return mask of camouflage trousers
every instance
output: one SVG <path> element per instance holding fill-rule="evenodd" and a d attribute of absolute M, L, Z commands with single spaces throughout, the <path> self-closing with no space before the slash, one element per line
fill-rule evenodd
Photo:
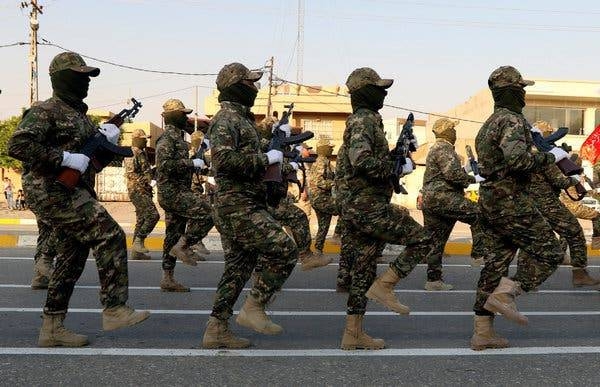
<path fill-rule="evenodd" d="M 442 280 L 442 260 L 444 248 L 453 229 L 457 220 L 471 225 L 473 244 L 473 250 L 471 254 L 473 257 L 484 256 L 482 242 L 482 228 L 480 224 L 481 211 L 477 203 L 475 203 L 463 197 L 458 197 L 455 201 L 442 206 L 427 206 L 423 208 L 424 226 L 426 230 L 432 237 L 432 248 L 426 258 L 427 266 L 427 281 L 438 281 Z"/>
<path fill-rule="evenodd" d="M 84 269 L 87 258 L 91 249 L 96 262 L 100 283 L 100 301 L 105 309 L 125 304 L 128 298 L 128 272 L 125 233 L 103 206 L 80 188 L 77 188 L 77 202 L 56 203 L 52 210 L 48 210 L 47 203 L 36 201 L 34 192 L 28 195 L 30 207 L 41 223 L 52 224 L 55 241 L 56 261 L 49 283 L 44 313 L 49 314 L 63 314 L 67 312 L 69 302 L 76 283 Z"/>
<path fill-rule="evenodd" d="M 431 238 L 422 226 L 411 217 L 407 209 L 387 202 L 379 201 L 375 199 L 369 200 L 352 201 L 342 208 L 342 215 L 345 229 L 353 242 L 350 249 L 355 251 L 355 258 L 351 270 L 351 283 L 347 305 L 347 314 L 364 314 L 366 310 L 367 299 L 365 295 L 375 278 L 377 265 L 376 260 L 382 245 L 387 243 L 406 246 L 403 252 L 390 264 L 390 268 L 401 278 L 406 277 L 429 252 L 431 248 Z"/>
<path fill-rule="evenodd" d="M 315 237 L 315 249 L 321 252 L 323 251 L 324 244 L 331 222 L 332 216 L 339 215 L 339 210 L 334 200 L 330 196 L 320 198 L 311 202 L 312 207 L 316 214 L 318 225 L 318 230 Z"/>
<path fill-rule="evenodd" d="M 341 241 L 339 262 L 336 281 L 336 285 L 342 288 L 349 289 L 352 281 L 352 275 L 351 273 L 354 262 L 356 259 L 357 251 L 354 240 L 352 239 L 352 235 L 348 233 L 347 228 L 343 225 L 344 221 L 340 218 L 335 228 L 341 230 L 338 235 L 341 235 Z M 386 243 L 381 243 L 375 254 L 376 259 L 382 255 L 386 245 Z"/>
<path fill-rule="evenodd" d="M 268 211 L 276 221 L 290 232 L 300 252 L 310 251 L 311 241 L 310 228 L 308 218 L 305 212 L 301 208 L 290 202 L 282 200 L 277 208 L 268 207 Z"/>
<path fill-rule="evenodd" d="M 223 242 L 225 265 L 223 274 L 219 282 L 211 315 L 222 320 L 228 320 L 233 315 L 233 307 L 246 283 L 250 278 L 260 255 L 262 267 L 249 293 L 262 304 L 268 303 L 272 298 L 275 292 L 279 291 L 293 270 L 298 258 L 298 251 L 292 238 L 284 231 L 282 227 L 262 205 L 241 208 L 237 207 L 215 207 L 215 224 Z"/>
<path fill-rule="evenodd" d="M 512 207 L 520 209 L 519 213 L 506 213 L 501 217 L 496 217 L 483 211 L 484 238 L 486 245 L 486 254 L 477 287 L 476 300 L 473 309 L 477 315 L 492 315 L 483 306 L 489 296 L 498 285 L 502 277 L 508 276 L 509 266 L 518 248 L 526 255 L 518 261 L 517 270 L 512 280 L 518 281 L 525 292 L 536 288 L 542 283 L 553 273 L 564 258 L 564 254 L 550 224 L 546 220 L 539 211 L 526 200 L 519 198 L 520 195 L 514 195 Z"/>
<path fill-rule="evenodd" d="M 134 231 L 134 238 L 138 237 L 145 239 L 153 230 L 160 218 L 158 211 L 153 201 L 153 197 L 151 192 L 147 192 L 140 190 L 129 190 L 129 196 L 132 203 L 134 205 L 136 217 L 136 223 Z"/>
<path fill-rule="evenodd" d="M 203 198 L 189 191 L 185 192 L 181 192 L 175 197 L 170 200 L 159 197 L 159 203 L 165 212 L 165 237 L 163 245 L 162 264 L 162 270 L 173 270 L 176 265 L 176 257 L 170 255 L 169 252 L 182 236 L 185 236 L 188 245 L 192 246 L 203 239 L 214 225 L 212 214 L 212 209 L 208 202 Z"/>
<path fill-rule="evenodd" d="M 559 235 L 562 250 L 566 253 L 567 246 L 569 247 L 572 266 L 578 268 L 585 268 L 587 265 L 587 246 L 583 230 L 577 218 L 558 200 L 546 203 L 536 203 L 536 206 L 550 225 L 553 231 Z M 526 258 L 527 252 L 521 251 L 519 254 L 519 260 L 525 259 L 525 262 L 531 261 Z"/>
<path fill-rule="evenodd" d="M 34 275 L 38 273 L 35 272 L 39 271 L 38 267 L 43 267 L 45 271 L 38 274 L 48 277 L 52 271 L 54 259 L 57 254 L 55 245 L 58 243 L 56 235 L 51 224 L 47 223 L 36 216 L 36 219 L 38 231 L 38 235 L 36 247 L 36 251 L 34 257 Z"/>

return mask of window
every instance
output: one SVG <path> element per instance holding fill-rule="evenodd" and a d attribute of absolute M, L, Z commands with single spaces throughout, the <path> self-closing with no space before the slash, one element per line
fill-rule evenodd
<path fill-rule="evenodd" d="M 333 121 L 329 120 L 321 120 L 317 119 L 313 120 L 309 119 L 302 119 L 302 126 L 304 131 L 311 131 L 315 134 L 315 138 L 321 137 L 326 138 L 333 139 Z"/>
<path fill-rule="evenodd" d="M 599 124 L 600 126 L 600 109 L 597 108 L 595 111 L 595 123 L 594 128 L 596 128 Z"/>
<path fill-rule="evenodd" d="M 540 120 L 549 122 L 554 128 L 565 127 L 569 128 L 569 134 L 576 135 L 583 135 L 583 125 L 584 109 L 572 108 L 540 107 L 542 106 L 526 106 L 523 112 L 525 116 L 530 123 Z M 596 116 L 598 119 L 598 114 Z"/>

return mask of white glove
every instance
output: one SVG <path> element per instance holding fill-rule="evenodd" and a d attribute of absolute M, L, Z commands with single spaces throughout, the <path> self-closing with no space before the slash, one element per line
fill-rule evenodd
<path fill-rule="evenodd" d="M 273 149 L 264 154 L 268 157 L 268 164 L 270 165 L 283 162 L 283 154 L 282 152 L 278 150 Z"/>
<path fill-rule="evenodd" d="M 571 175 L 573 176 L 569 176 L 578 183 L 582 183 L 582 177 L 579 175 Z"/>
<path fill-rule="evenodd" d="M 415 149 L 418 149 L 419 146 L 418 141 L 416 138 L 414 138 L 409 141 L 414 145 Z"/>
<path fill-rule="evenodd" d="M 152 179 L 150 183 L 151 188 L 152 187 L 155 187 L 157 183 L 156 180 Z"/>
<path fill-rule="evenodd" d="M 296 172 L 299 168 L 299 164 L 295 162 L 291 162 L 289 163 Z"/>
<path fill-rule="evenodd" d="M 291 126 L 288 124 L 282 124 L 284 125 L 280 125 L 278 129 L 279 129 L 285 132 L 286 136 L 286 137 L 290 137 L 291 133 Z"/>
<path fill-rule="evenodd" d="M 106 137 L 108 141 L 115 145 L 118 143 L 118 139 L 120 134 L 120 130 L 116 125 L 108 123 L 107 123 L 100 125 L 99 131 Z"/>
<path fill-rule="evenodd" d="M 538 134 L 542 135 L 542 133 L 540 129 L 536 126 L 534 126 L 529 130 L 533 133 L 540 133 Z"/>
<path fill-rule="evenodd" d="M 306 150 L 302 145 L 298 145 L 293 148 L 296 150 L 301 154 Z"/>
<path fill-rule="evenodd" d="M 78 153 L 71 153 L 63 150 L 63 159 L 61 165 L 69 168 L 77 170 L 81 173 L 85 172 L 88 166 L 90 159 L 86 155 Z"/>
<path fill-rule="evenodd" d="M 412 161 L 410 158 L 406 158 L 405 161 L 406 162 L 402 167 L 402 174 L 405 175 L 412 173 L 412 172 L 414 169 Z"/>
<path fill-rule="evenodd" d="M 206 149 L 206 150 L 210 149 L 210 143 L 209 139 L 205 137 L 203 140 L 204 145 L 205 143 Z"/>
<path fill-rule="evenodd" d="M 567 158 L 569 156 L 567 152 L 563 149 L 559 147 L 554 147 L 548 152 L 551 153 L 555 158 L 555 163 L 557 163 L 563 159 Z"/>
<path fill-rule="evenodd" d="M 478 174 L 476 174 L 475 176 L 474 174 L 475 180 L 476 183 L 480 183 L 486 180 L 486 179 L 481 176 Z"/>
<path fill-rule="evenodd" d="M 211 185 L 216 186 L 216 181 L 214 177 L 213 176 L 209 176 L 207 179 L 207 182 Z"/>
<path fill-rule="evenodd" d="M 193 166 L 196 168 L 203 169 L 207 166 L 206 165 L 204 161 L 204 160 L 197 158 L 192 160 L 193 164 Z"/>

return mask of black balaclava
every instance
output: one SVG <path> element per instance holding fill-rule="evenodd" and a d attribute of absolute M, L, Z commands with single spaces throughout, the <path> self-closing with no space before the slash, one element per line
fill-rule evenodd
<path fill-rule="evenodd" d="M 374 85 L 367 85 L 351 93 L 351 103 L 354 113 L 360 108 L 365 108 L 377 112 L 383 107 L 383 103 L 386 95 L 387 95 L 387 90 L 382 87 Z"/>
<path fill-rule="evenodd" d="M 502 107 L 510 110 L 516 113 L 522 114 L 521 113 L 526 104 L 525 101 L 525 90 L 523 87 L 513 86 L 509 86 L 507 87 L 497 88 L 491 90 L 495 104 L 495 107 Z"/>
<path fill-rule="evenodd" d="M 186 113 L 179 111 L 171 111 L 167 112 L 162 113 L 164 120 L 165 125 L 172 125 L 182 130 L 187 131 L 187 124 L 188 118 Z"/>
<path fill-rule="evenodd" d="M 247 107 L 252 107 L 257 96 L 258 90 L 255 85 L 251 86 L 241 82 L 238 82 L 222 90 L 219 95 L 218 102 L 227 101 L 238 103 L 243 105 Z"/>
<path fill-rule="evenodd" d="M 75 109 L 85 113 L 87 110 L 87 105 L 82 102 L 87 96 L 89 87 L 90 79 L 88 74 L 67 69 L 65 70 L 58 71 L 50 75 L 52 87 L 55 95 Z"/>

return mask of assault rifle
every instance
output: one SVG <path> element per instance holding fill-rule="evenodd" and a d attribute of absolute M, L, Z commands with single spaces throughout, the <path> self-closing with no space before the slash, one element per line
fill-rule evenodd
<path fill-rule="evenodd" d="M 286 152 L 288 146 L 293 145 L 300 144 L 310 139 L 315 135 L 309 131 L 288 137 L 285 132 L 280 127 L 288 122 L 293 110 L 294 104 L 283 106 L 288 109 L 283 113 L 281 118 L 277 124 L 273 128 L 271 140 L 269 144 L 268 150 L 278 150 L 284 153 L 285 158 L 292 154 Z M 273 207 L 277 207 L 280 201 L 285 195 L 287 191 L 287 184 L 282 175 L 282 171 L 281 162 L 268 166 L 263 180 L 266 184 L 267 194 L 267 203 Z"/>
<path fill-rule="evenodd" d="M 472 149 L 470 145 L 466 145 L 465 149 L 466 151 L 467 157 L 472 171 L 474 175 L 478 175 L 479 171 L 478 164 L 474 156 Z"/>
<path fill-rule="evenodd" d="M 395 147 L 391 152 L 391 156 L 394 161 L 394 165 L 390 180 L 395 193 L 409 194 L 408 193 L 399 180 L 402 174 L 403 166 L 407 163 L 406 159 L 410 157 L 410 153 L 416 151 L 416 148 L 413 141 L 415 139 L 413 131 L 414 121 L 414 116 L 412 112 L 410 112 L 402 128 Z"/>
<path fill-rule="evenodd" d="M 560 127 L 555 132 L 545 138 L 539 132 L 531 132 L 533 141 L 538 150 L 544 152 L 549 152 L 552 148 L 556 147 L 555 142 L 568 134 L 568 128 L 564 127 Z M 564 175 L 568 176 L 581 175 L 583 172 L 583 168 L 574 163 L 569 157 L 561 160 L 556 164 Z M 564 190 L 572 200 L 578 201 L 583 199 L 587 192 L 585 188 L 581 183 L 577 183 L 575 187 L 577 194 L 577 198 L 572 197 L 566 189 Z M 563 143 L 562 146 L 566 146 L 568 144 Z"/>
<path fill-rule="evenodd" d="M 284 157 L 288 159 L 291 162 L 295 162 L 299 165 L 299 169 L 302 173 L 302 181 L 299 180 L 295 171 L 289 174 L 285 178 L 285 180 L 297 184 L 300 193 L 303 192 L 306 185 L 306 169 L 303 163 L 314 163 L 316 160 L 316 158 L 311 156 L 309 157 L 303 157 L 298 149 L 294 145 L 292 151 L 288 151 L 284 152 Z"/>

